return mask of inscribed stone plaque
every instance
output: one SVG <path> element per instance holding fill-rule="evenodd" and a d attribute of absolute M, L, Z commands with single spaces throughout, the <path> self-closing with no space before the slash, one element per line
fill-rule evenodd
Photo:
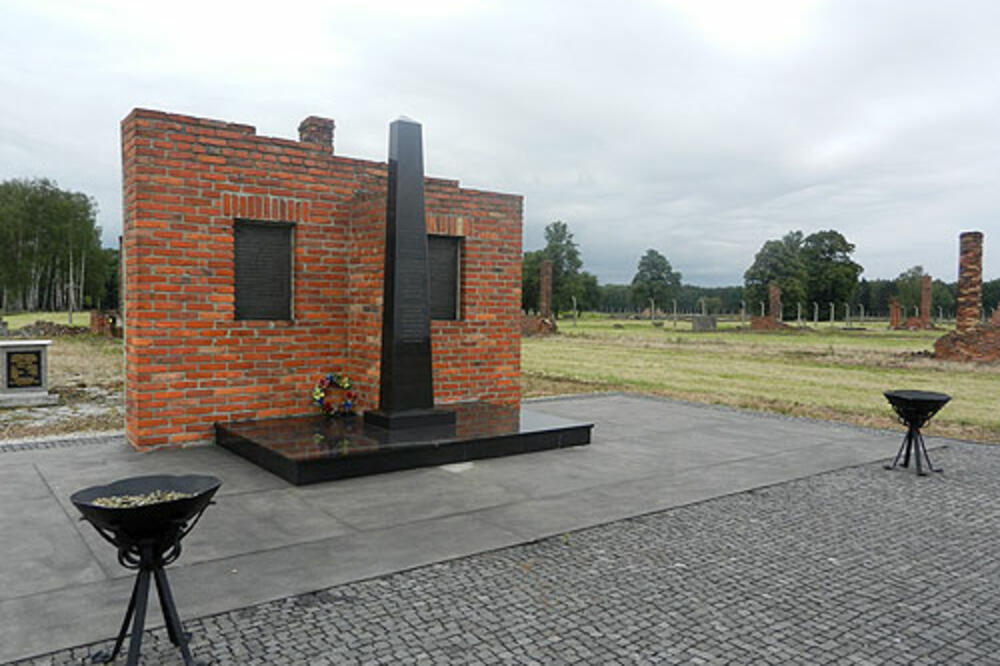
<path fill-rule="evenodd" d="M 7 389 L 13 389 L 31 388 L 43 386 L 41 351 L 16 351 L 7 354 Z"/>
<path fill-rule="evenodd" d="M 428 253 L 430 292 L 430 306 L 431 318 L 437 320 L 458 320 L 458 268 L 460 239 L 457 237 L 428 235 Z"/>
<path fill-rule="evenodd" d="M 242 220 L 236 220 L 234 227 L 235 317 L 239 320 L 253 319 L 264 320 L 291 320 L 291 243 L 292 225 L 285 223 L 265 223 Z"/>

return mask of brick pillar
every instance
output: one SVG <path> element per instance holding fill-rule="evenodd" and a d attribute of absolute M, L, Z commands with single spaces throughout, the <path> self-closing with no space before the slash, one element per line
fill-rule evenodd
<path fill-rule="evenodd" d="M 544 318 L 552 318 L 552 261 L 547 259 L 542 261 L 540 269 L 539 292 L 539 306 L 540 316 Z"/>
<path fill-rule="evenodd" d="M 932 280 L 930 275 L 923 275 L 921 283 L 920 321 L 923 327 L 930 327 L 931 321 Z"/>
<path fill-rule="evenodd" d="M 898 329 L 900 326 L 900 305 L 896 297 L 890 299 L 889 305 L 890 327 L 892 329 Z"/>
<path fill-rule="evenodd" d="M 313 145 L 333 155 L 333 140 L 335 124 L 334 120 L 315 116 L 309 116 L 300 123 L 299 130 L 300 142 Z"/>
<path fill-rule="evenodd" d="M 775 283 L 773 282 L 768 285 L 769 305 L 769 314 L 774 320 L 779 322 L 782 321 L 781 292 L 780 287 Z"/>
<path fill-rule="evenodd" d="M 982 279 L 982 246 L 983 234 L 979 232 L 965 232 L 960 235 L 960 258 L 957 293 L 956 330 L 961 333 L 975 328 L 980 322 L 981 313 Z"/>

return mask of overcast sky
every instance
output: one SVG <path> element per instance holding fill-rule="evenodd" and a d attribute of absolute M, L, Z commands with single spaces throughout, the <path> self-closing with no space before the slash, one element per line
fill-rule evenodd
<path fill-rule="evenodd" d="M 768 0 L 664 0 L 657 2 L 376 2 L 189 2 L 13 0 L 0 4 L 0 178 L 47 177 L 97 198 L 106 245 L 116 244 L 121 227 L 119 121 L 135 106 L 251 124 L 263 135 L 297 138 L 297 124 L 309 114 L 335 118 L 337 154 L 383 161 L 390 121 L 403 114 L 423 122 L 427 175 L 460 179 L 463 185 L 525 195 L 524 249 L 542 247 L 544 225 L 560 218 L 571 227 L 587 268 L 603 282 L 630 282 L 640 255 L 650 246 L 662 252 L 691 285 L 738 284 L 763 242 L 793 230 L 837 229 L 857 246 L 855 257 L 869 278 L 893 277 L 916 263 L 947 282 L 956 280 L 959 232 L 985 231 L 984 278 L 1000 278 L 1000 2 L 949 0 L 850 1 Z"/>

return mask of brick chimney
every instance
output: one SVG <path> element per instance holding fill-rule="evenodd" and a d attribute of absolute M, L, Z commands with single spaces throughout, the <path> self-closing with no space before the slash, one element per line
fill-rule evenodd
<path fill-rule="evenodd" d="M 552 275 L 553 266 L 551 260 L 546 259 L 541 262 L 539 284 L 539 313 L 542 318 L 548 319 L 552 318 Z"/>
<path fill-rule="evenodd" d="M 783 318 L 781 300 L 781 290 L 778 284 L 772 281 L 768 286 L 769 306 L 769 313 L 772 319 L 778 322 L 782 322 Z"/>
<path fill-rule="evenodd" d="M 931 323 L 932 284 L 932 279 L 930 275 L 923 275 L 921 281 L 920 319 L 922 327 L 929 327 Z"/>
<path fill-rule="evenodd" d="M 333 119 L 326 118 L 315 116 L 309 116 L 300 123 L 298 130 L 301 143 L 310 144 L 321 149 L 325 152 L 333 154 L 333 140 L 335 124 Z"/>
<path fill-rule="evenodd" d="M 982 281 L 982 248 L 983 234 L 979 232 L 965 232 L 960 235 L 960 258 L 957 292 L 956 330 L 960 333 L 974 329 L 980 323 L 981 313 Z"/>

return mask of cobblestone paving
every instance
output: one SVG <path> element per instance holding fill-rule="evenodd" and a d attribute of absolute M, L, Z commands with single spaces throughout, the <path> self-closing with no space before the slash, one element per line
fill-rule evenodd
<path fill-rule="evenodd" d="M 858 467 L 683 507 L 537 542 L 189 621 L 195 656 L 222 664 L 402 664 L 1000 664 L 1000 447 L 954 444 L 931 455 L 947 472 L 919 479 L 910 471 L 885 472 L 879 464 Z M 144 644 L 145 664 L 176 664 L 180 660 L 161 629 L 150 634 Z M 106 643 L 32 659 L 21 664 L 78 664 Z"/>

